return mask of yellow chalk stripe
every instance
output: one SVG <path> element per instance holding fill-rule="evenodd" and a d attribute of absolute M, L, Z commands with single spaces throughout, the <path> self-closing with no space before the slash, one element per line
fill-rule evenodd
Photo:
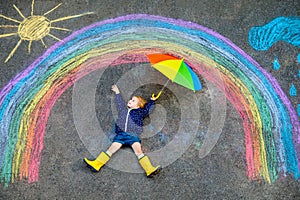
<path fill-rule="evenodd" d="M 56 19 L 57 20 L 51 20 L 51 23 L 53 23 L 66 20 L 79 17 L 86 15 L 92 14 L 95 12 L 89 12 L 81 14 L 70 16 L 68 16 Z"/>

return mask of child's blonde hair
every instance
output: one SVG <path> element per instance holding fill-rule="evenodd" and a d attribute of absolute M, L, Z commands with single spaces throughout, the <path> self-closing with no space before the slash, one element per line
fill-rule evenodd
<path fill-rule="evenodd" d="M 136 97 L 138 100 L 138 105 L 140 108 L 144 108 L 147 103 L 147 102 L 143 97 L 139 96 L 133 96 Z"/>

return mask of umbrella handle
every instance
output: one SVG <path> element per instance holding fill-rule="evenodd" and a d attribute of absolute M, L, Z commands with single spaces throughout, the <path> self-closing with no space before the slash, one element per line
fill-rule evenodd
<path fill-rule="evenodd" d="M 154 94 L 152 94 L 152 98 L 153 100 L 157 100 L 160 96 L 162 93 L 162 92 L 167 85 L 169 83 L 170 79 L 168 79 L 161 90 L 160 91 L 157 96 L 154 96 Z"/>
<path fill-rule="evenodd" d="M 161 91 L 157 94 L 159 95 L 154 96 L 156 95 L 152 94 L 152 98 L 153 100 L 157 100 L 160 96 L 162 93 L 162 91 Z"/>

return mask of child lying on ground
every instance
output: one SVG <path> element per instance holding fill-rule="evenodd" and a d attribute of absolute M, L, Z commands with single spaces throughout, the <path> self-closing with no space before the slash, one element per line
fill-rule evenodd
<path fill-rule="evenodd" d="M 144 155 L 141 145 L 141 141 L 139 137 L 143 130 L 143 121 L 150 113 L 153 110 L 155 103 L 153 96 L 148 103 L 142 97 L 138 96 L 134 96 L 128 102 L 126 107 L 125 101 L 124 101 L 117 86 L 113 84 L 112 90 L 116 95 L 116 102 L 118 113 L 118 118 L 115 127 L 115 131 L 116 135 L 113 139 L 111 146 L 105 152 L 101 152 L 95 160 L 90 160 L 84 157 L 84 161 L 87 165 L 92 171 L 97 172 L 108 162 L 112 155 L 116 152 L 123 146 L 130 146 L 133 150 L 138 159 L 140 164 L 145 171 L 147 177 L 151 177 L 157 173 L 160 167 L 160 166 L 153 167 L 148 157 L 149 156 Z"/>

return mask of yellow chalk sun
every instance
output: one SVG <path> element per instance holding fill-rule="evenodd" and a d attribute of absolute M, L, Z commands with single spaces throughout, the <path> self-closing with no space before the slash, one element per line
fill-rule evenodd
<path fill-rule="evenodd" d="M 5 63 L 9 61 L 14 54 L 17 49 L 23 41 L 29 41 L 28 48 L 28 52 L 30 55 L 32 41 L 38 41 L 40 40 L 44 47 L 47 48 L 43 40 L 44 37 L 49 36 L 57 40 L 61 40 L 50 33 L 51 29 L 66 31 L 70 31 L 72 30 L 52 26 L 53 23 L 74 18 L 83 16 L 84 15 L 92 14 L 94 12 L 90 12 L 77 15 L 69 16 L 64 17 L 53 20 L 49 20 L 46 16 L 47 15 L 63 4 L 61 3 L 42 15 L 34 15 L 34 0 L 32 0 L 31 10 L 31 14 L 29 17 L 25 17 L 17 7 L 18 6 L 12 5 L 23 19 L 23 22 L 0 14 L 0 18 L 1 17 L 19 24 L 20 25 L 0 25 L 0 28 L 18 28 L 17 32 L 10 33 L 6 34 L 0 34 L 0 38 L 8 37 L 18 35 L 20 39 L 10 53 L 6 59 Z"/>

